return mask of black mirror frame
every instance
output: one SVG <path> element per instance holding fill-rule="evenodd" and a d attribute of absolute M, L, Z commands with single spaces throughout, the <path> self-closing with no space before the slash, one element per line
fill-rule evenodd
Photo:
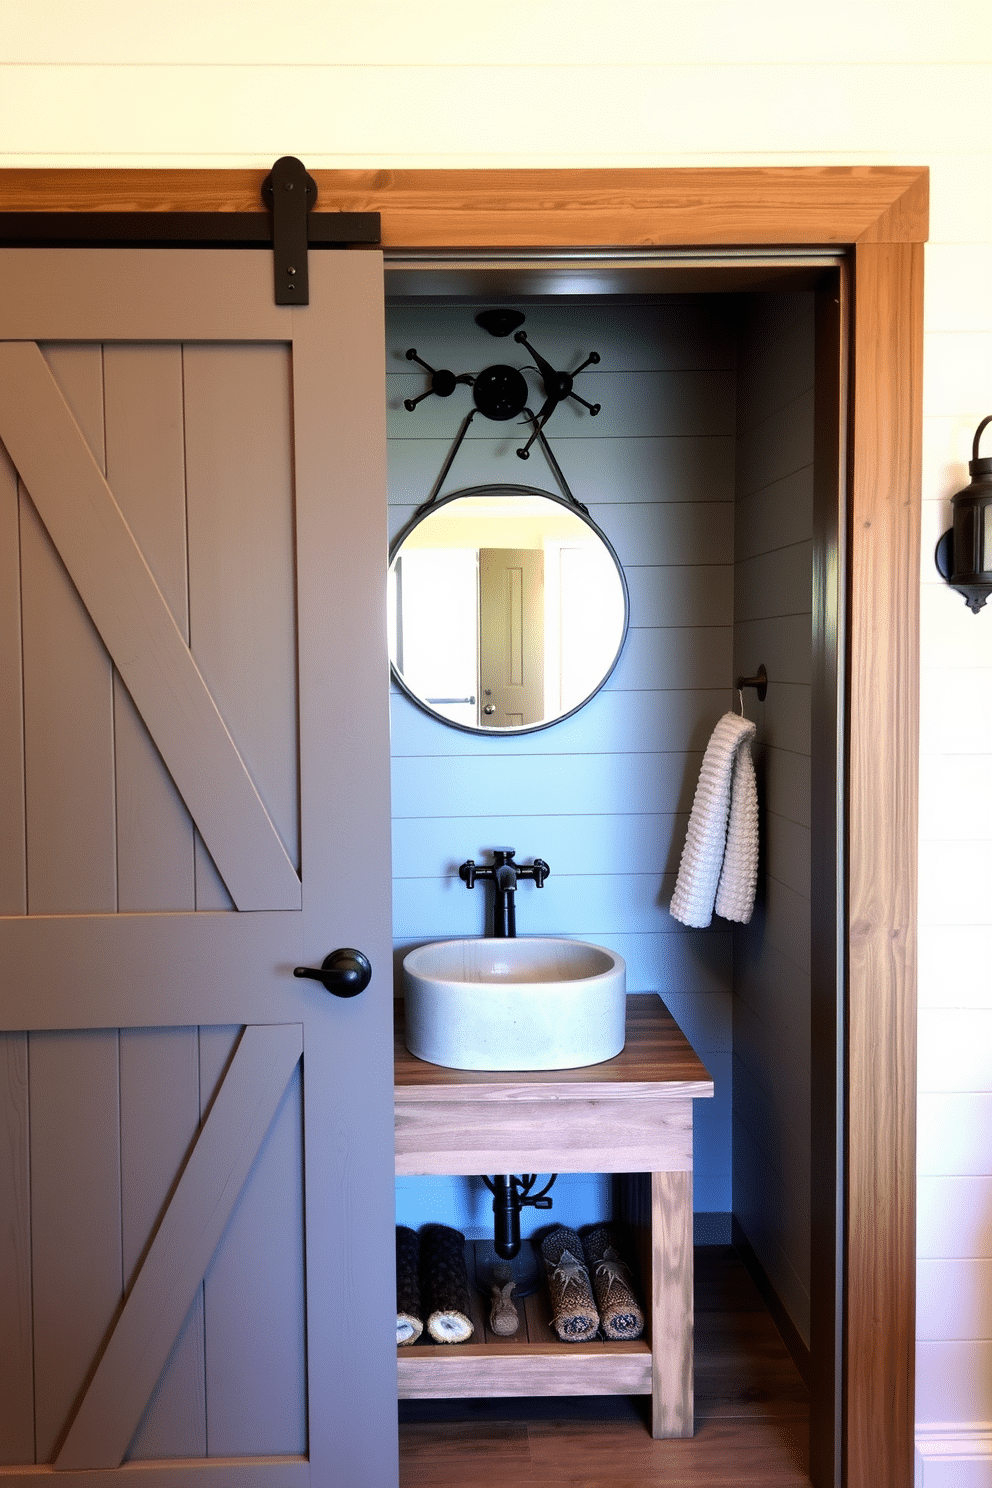
<path fill-rule="evenodd" d="M 515 738 L 552 727 L 572 717 L 588 704 L 602 689 L 617 666 L 627 638 L 630 622 L 629 592 L 623 566 L 609 538 L 579 503 L 544 489 L 506 482 L 500 482 L 464 488 L 435 499 L 417 510 L 392 541 L 389 550 L 389 565 L 390 569 L 405 539 L 432 513 L 458 499 L 492 496 L 498 493 L 524 497 L 541 497 L 556 503 L 575 515 L 601 540 L 614 562 L 623 593 L 624 615 L 622 631 L 613 660 L 595 688 L 575 706 L 551 719 L 513 729 L 491 729 L 456 722 L 439 713 L 412 691 L 391 659 L 390 672 L 401 691 L 423 712 L 445 726 L 483 738 Z"/>

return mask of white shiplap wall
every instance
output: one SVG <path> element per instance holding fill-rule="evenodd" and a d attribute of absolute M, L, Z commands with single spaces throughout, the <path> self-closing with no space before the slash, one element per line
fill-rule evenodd
<path fill-rule="evenodd" d="M 397 955 L 422 939 L 483 932 L 487 890 L 468 892 L 456 874 L 464 858 L 486 861 L 492 844 L 513 843 L 521 863 L 542 855 L 553 871 L 541 892 L 524 883 L 517 895 L 518 931 L 574 935 L 619 949 L 627 961 L 629 989 L 660 991 L 715 1078 L 717 1096 L 697 1106 L 694 1187 L 696 1212 L 728 1216 L 731 1205 L 730 1114 L 731 935 L 723 921 L 707 932 L 686 932 L 667 912 L 703 747 L 714 722 L 727 705 L 732 664 L 735 325 L 725 300 L 628 305 L 580 299 L 526 306 L 528 336 L 553 365 L 573 368 L 593 349 L 603 360 L 576 382 L 581 395 L 603 405 L 595 420 L 573 403 L 557 410 L 547 432 L 567 480 L 619 552 L 630 590 L 631 626 L 624 653 L 605 689 L 575 717 L 549 730 L 502 740 L 475 736 L 440 725 L 393 690 L 394 923 Z M 426 378 L 404 358 L 411 345 L 432 365 L 475 372 L 495 361 L 528 366 L 525 348 L 492 338 L 473 323 L 479 305 L 398 305 L 387 312 L 390 519 L 395 533 L 427 495 L 472 398 L 468 387 L 405 412 L 402 399 L 425 390 Z M 477 418 L 450 472 L 445 491 L 500 480 L 557 489 L 552 474 L 537 450 L 525 466 L 515 457 L 521 430 Z M 400 1221 L 415 1224 L 442 1215 L 471 1234 L 491 1233 L 491 1206 L 478 1182 L 455 1179 L 398 1182 Z M 591 1222 L 609 1213 L 609 1185 L 599 1178 L 563 1176 L 557 1182 L 553 1218 L 572 1223 Z M 530 1228 L 548 1221 L 531 1213 Z"/>
<path fill-rule="evenodd" d="M 960 1051 L 986 1047 L 992 1004 L 992 826 L 987 817 L 992 708 L 992 616 L 972 617 L 931 568 L 933 544 L 948 519 L 948 498 L 965 480 L 971 434 L 992 405 L 992 154 L 986 105 L 992 74 L 992 8 L 982 0 L 835 0 L 828 19 L 789 0 L 614 1 L 604 26 L 601 0 L 506 0 L 495 27 L 487 9 L 441 0 L 427 8 L 386 0 L 350 7 L 300 0 L 290 25 L 273 27 L 270 12 L 231 0 L 165 0 L 153 8 L 93 0 L 38 0 L 30 6 L 5 6 L 0 44 L 0 162 L 8 166 L 265 166 L 286 150 L 326 167 L 928 165 L 931 173 L 931 234 L 926 256 L 924 403 L 920 905 L 920 1103 L 918 1427 L 923 1488 L 975 1488 L 992 1483 L 992 1326 L 970 1299 L 984 1294 L 992 1246 L 992 1144 L 988 1123 L 992 1075 Z"/>
<path fill-rule="evenodd" d="M 771 678 L 764 703 L 745 693 L 745 709 L 758 725 L 758 771 L 763 802 L 760 891 L 753 920 L 734 934 L 734 1058 L 733 1183 L 735 1215 L 804 1341 L 809 1344 L 810 1272 L 810 694 L 812 569 L 814 313 L 812 294 L 751 296 L 742 311 L 738 364 L 738 448 L 735 547 L 735 672 L 752 676 L 764 662 Z"/>

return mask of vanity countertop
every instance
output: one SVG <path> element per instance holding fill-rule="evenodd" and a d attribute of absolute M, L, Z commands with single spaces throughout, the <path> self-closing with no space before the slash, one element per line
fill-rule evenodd
<path fill-rule="evenodd" d="M 456 1070 L 427 1063 L 410 1054 L 404 1043 L 404 1006 L 401 1000 L 395 1003 L 395 1096 L 397 1107 L 416 1102 L 484 1103 L 488 1101 L 579 1100 L 594 1098 L 626 1099 L 660 1095 L 659 1085 L 669 1097 L 696 1098 L 714 1095 L 711 1076 L 656 993 L 634 993 L 627 996 L 626 1043 L 620 1054 L 603 1063 L 570 1070 L 489 1072 Z"/>

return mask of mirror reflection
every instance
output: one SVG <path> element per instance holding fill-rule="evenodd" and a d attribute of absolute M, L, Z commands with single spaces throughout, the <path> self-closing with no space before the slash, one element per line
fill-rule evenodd
<path fill-rule="evenodd" d="M 503 485 L 472 488 L 441 499 L 408 525 L 393 544 L 389 574 L 389 653 L 397 680 L 416 703 L 447 723 L 471 731 L 510 733 L 545 727 L 580 708 L 604 684 L 619 656 L 627 628 L 627 592 L 618 558 L 602 531 L 571 502 L 529 487 Z"/>

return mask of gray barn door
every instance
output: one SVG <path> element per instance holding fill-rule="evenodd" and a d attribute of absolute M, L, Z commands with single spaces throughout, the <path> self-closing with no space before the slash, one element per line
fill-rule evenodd
<path fill-rule="evenodd" d="M 143 1483 L 385 1488 L 396 1479 L 392 1118 L 382 281 L 377 252 L 312 253 L 310 307 L 275 307 L 270 255 L 260 252 L 49 251 L 0 253 L 0 1468 L 0 1485 L 37 1483 L 39 1463 L 93 1488 L 136 1477 Z M 349 1001 L 291 973 L 341 946 L 359 947 L 373 963 L 371 986 Z"/>

